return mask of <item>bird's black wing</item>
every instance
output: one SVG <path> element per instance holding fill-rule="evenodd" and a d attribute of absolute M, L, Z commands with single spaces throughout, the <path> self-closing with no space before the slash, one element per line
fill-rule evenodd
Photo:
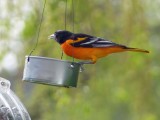
<path fill-rule="evenodd" d="M 92 47 L 97 48 L 103 48 L 115 46 L 124 46 L 119 44 L 118 44 L 111 42 L 113 41 L 106 40 L 102 38 L 92 36 L 84 34 L 75 34 L 74 37 L 75 42 L 71 44 L 72 46 L 77 47 L 94 48 Z M 79 38 L 83 40 L 78 41 Z"/>

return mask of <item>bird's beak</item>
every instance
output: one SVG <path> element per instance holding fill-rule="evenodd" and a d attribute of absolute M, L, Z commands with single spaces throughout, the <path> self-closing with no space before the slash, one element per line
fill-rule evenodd
<path fill-rule="evenodd" d="M 55 35 L 53 34 L 49 36 L 48 35 L 48 39 L 55 39 Z"/>

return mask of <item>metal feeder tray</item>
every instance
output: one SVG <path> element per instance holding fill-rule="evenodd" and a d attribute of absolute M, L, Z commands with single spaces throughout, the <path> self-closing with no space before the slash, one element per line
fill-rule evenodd
<path fill-rule="evenodd" d="M 25 62 L 25 66 L 24 70 L 23 79 L 24 81 L 38 83 L 50 85 L 66 87 L 76 87 L 77 85 L 77 81 L 79 72 L 81 65 L 80 63 L 72 62 L 50 58 L 35 56 L 26 56 Z"/>

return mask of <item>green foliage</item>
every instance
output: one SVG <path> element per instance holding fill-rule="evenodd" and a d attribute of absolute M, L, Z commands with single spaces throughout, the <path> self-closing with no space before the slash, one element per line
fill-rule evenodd
<path fill-rule="evenodd" d="M 37 18 L 34 14 L 32 15 L 26 20 L 25 25 L 25 29 L 24 27 L 23 34 L 22 33 L 23 37 L 28 38 L 29 38 L 35 35 L 36 33 L 37 28 L 38 24 L 36 24 L 37 22 L 36 18 L 37 20 Z"/>
<path fill-rule="evenodd" d="M 159 102 L 160 94 L 159 80 L 160 74 L 159 61 L 160 59 L 158 51 L 160 50 L 159 43 L 159 30 L 160 22 L 153 23 L 151 22 L 156 20 L 147 17 L 153 14 L 150 5 L 153 7 L 157 3 L 153 3 L 148 0 L 124 0 L 120 1 L 112 0 L 74 0 L 75 16 L 75 32 L 80 32 L 102 37 L 113 41 L 133 47 L 149 49 L 151 54 L 145 54 L 129 52 L 114 54 L 100 60 L 94 65 L 85 65 L 85 70 L 80 76 L 77 88 L 70 89 L 41 85 L 36 85 L 30 92 L 30 97 L 27 103 L 27 107 L 32 119 L 35 120 L 97 120 L 157 120 L 160 118 L 160 106 Z M 65 0 L 47 0 L 45 11 L 39 38 L 39 42 L 34 55 L 49 57 L 60 58 L 61 54 L 60 46 L 54 40 L 48 40 L 48 36 L 57 30 L 64 29 L 64 20 Z M 29 17 L 25 20 L 25 27 L 22 34 L 25 41 L 24 46 L 25 53 L 29 53 L 34 45 L 36 41 L 37 30 L 40 22 L 42 8 L 36 6 L 42 6 L 42 2 L 41 4 L 35 1 L 36 5 L 34 5 Z M 68 0 L 67 21 L 67 30 L 72 31 L 72 11 L 71 0 Z M 71 60 L 71 58 L 64 56 L 64 59 Z M 24 57 L 24 52 L 21 56 Z M 22 71 L 22 66 L 19 71 Z"/>
<path fill-rule="evenodd" d="M 153 109 L 155 108 L 159 110 L 156 103 L 156 96 L 153 96 L 154 92 L 154 82 L 151 76 L 150 69 L 151 59 L 150 54 L 144 54 L 127 52 L 129 53 L 123 53 L 111 55 L 101 60 L 95 65 L 89 66 L 86 65 L 84 72 L 80 74 L 80 80 L 79 78 L 78 88 L 74 89 L 70 89 L 44 86 L 37 86 L 32 94 L 32 98 L 30 101 L 30 106 L 28 110 L 30 111 L 32 119 L 43 120 L 45 119 L 50 120 L 56 119 L 75 120 L 83 119 L 84 120 L 95 120 L 99 119 L 108 120 L 147 120 L 157 120 L 159 116 L 157 110 Z M 149 37 L 147 20 L 147 16 L 145 16 L 145 10 L 148 8 L 143 6 L 142 1 L 136 0 L 128 1 L 124 0 L 123 2 L 113 1 L 97 0 L 89 1 L 82 0 L 80 1 L 75 1 L 75 32 L 82 32 L 112 39 L 116 42 L 122 43 L 130 46 L 149 49 Z M 49 0 L 47 3 L 47 8 L 45 12 L 43 24 L 41 31 L 40 42 L 46 42 L 44 46 L 39 46 L 36 54 L 46 56 L 56 57 L 60 56 L 61 50 L 58 48 L 56 42 L 46 41 L 48 35 L 49 35 L 58 29 L 64 29 L 64 15 L 65 1 L 55 1 Z M 67 25 L 67 29 L 72 31 L 72 12 L 71 1 L 68 2 Z M 25 30 L 28 37 L 27 31 L 33 33 L 29 35 L 36 34 L 32 26 L 28 26 Z M 32 25 L 36 23 L 28 23 Z M 32 22 L 34 22 L 33 18 Z"/>

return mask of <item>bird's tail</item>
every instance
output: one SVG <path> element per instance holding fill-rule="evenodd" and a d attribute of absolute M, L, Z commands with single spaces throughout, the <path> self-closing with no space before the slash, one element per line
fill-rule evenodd
<path fill-rule="evenodd" d="M 147 50 L 137 48 L 133 48 L 132 48 L 127 47 L 123 49 L 126 49 L 128 51 L 140 52 L 149 53 L 149 51 Z"/>

